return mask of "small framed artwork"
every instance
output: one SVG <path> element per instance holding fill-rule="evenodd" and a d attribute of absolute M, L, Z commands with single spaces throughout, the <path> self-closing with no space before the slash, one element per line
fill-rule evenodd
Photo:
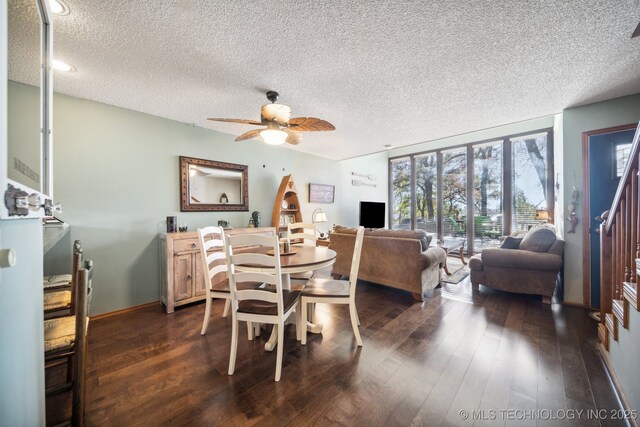
<path fill-rule="evenodd" d="M 287 221 L 287 216 L 285 215 L 280 215 L 280 219 L 279 224 L 281 226 L 286 226 L 287 224 L 286 219 Z"/>
<path fill-rule="evenodd" d="M 331 185 L 309 183 L 309 202 L 314 203 L 334 203 L 334 198 L 335 186 Z"/>
<path fill-rule="evenodd" d="M 286 216 L 286 224 L 291 224 L 296 222 L 295 215 L 291 214 Z"/>

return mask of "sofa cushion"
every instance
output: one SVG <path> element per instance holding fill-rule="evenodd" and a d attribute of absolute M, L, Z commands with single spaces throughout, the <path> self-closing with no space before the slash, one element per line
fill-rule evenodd
<path fill-rule="evenodd" d="M 365 236 L 378 237 L 388 237 L 395 238 L 414 239 L 420 241 L 422 251 L 426 251 L 429 247 L 432 237 L 423 230 L 400 230 L 378 229 L 365 229 Z M 335 233 L 352 234 L 356 235 L 357 228 L 353 228 L 336 225 L 334 231 Z"/>
<path fill-rule="evenodd" d="M 531 229 L 524 237 L 520 243 L 519 249 L 528 251 L 539 252 L 548 252 L 556 240 L 556 231 L 554 226 L 550 224 L 543 224 Z"/>
<path fill-rule="evenodd" d="M 523 239 L 510 236 L 506 236 L 500 247 L 506 249 L 519 249 L 521 243 Z"/>

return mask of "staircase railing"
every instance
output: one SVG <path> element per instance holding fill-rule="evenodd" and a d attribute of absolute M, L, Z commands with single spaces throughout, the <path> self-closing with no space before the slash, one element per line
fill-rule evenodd
<path fill-rule="evenodd" d="M 637 286 L 640 262 L 635 260 L 640 259 L 640 189 L 638 172 L 640 168 L 640 125 L 636 131 L 628 160 L 606 220 L 600 225 L 601 279 L 601 324 L 600 329 L 604 332 L 608 318 L 612 318 L 614 313 L 623 305 L 626 293 L 632 288 L 636 290 Z M 608 350 L 608 338 L 606 343 L 602 342 Z M 602 341 L 604 333 L 600 335 Z"/>

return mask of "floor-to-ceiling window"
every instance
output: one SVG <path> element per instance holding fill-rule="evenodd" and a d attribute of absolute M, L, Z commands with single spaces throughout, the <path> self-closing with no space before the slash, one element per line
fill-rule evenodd
<path fill-rule="evenodd" d="M 495 247 L 500 245 L 500 238 L 503 232 L 503 149 L 503 141 L 495 141 L 473 146 L 474 160 L 474 180 L 473 184 L 474 216 L 474 250 L 479 251 L 487 247 Z"/>
<path fill-rule="evenodd" d="M 462 147 L 442 152 L 443 173 L 442 192 L 442 213 L 443 217 L 442 222 L 442 238 L 464 237 L 466 233 L 467 201 L 467 151 L 466 147 Z"/>
<path fill-rule="evenodd" d="M 525 231 L 540 221 L 535 217 L 547 216 L 550 205 L 547 192 L 548 188 L 547 133 L 542 134 L 509 138 L 512 145 L 512 157 L 513 169 L 512 176 L 513 188 L 511 200 L 512 204 L 512 214 L 511 229 L 515 231 Z"/>
<path fill-rule="evenodd" d="M 415 221 L 414 228 L 424 230 L 428 233 L 433 234 L 437 234 L 437 207 L 438 209 L 437 196 L 438 183 L 437 176 L 437 155 L 434 153 L 415 156 Z"/>
<path fill-rule="evenodd" d="M 534 225 L 553 219 L 552 129 L 547 129 L 520 135 L 511 135 L 487 141 L 480 141 L 454 147 L 390 159 L 390 206 L 391 228 L 396 229 L 422 229 L 442 240 L 464 239 L 467 252 L 479 252 L 486 248 L 499 246 L 503 235 L 516 231 L 526 231 Z"/>
<path fill-rule="evenodd" d="M 391 160 L 390 165 L 390 187 L 391 191 L 390 216 L 391 229 L 411 229 L 411 212 L 412 208 L 411 203 L 411 160 L 408 156 L 407 158 L 395 159 Z"/>

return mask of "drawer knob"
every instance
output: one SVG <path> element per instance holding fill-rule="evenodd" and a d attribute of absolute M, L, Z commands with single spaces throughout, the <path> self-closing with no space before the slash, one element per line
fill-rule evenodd
<path fill-rule="evenodd" d="M 191 275 L 188 275 L 187 278 L 187 280 L 191 280 Z"/>
<path fill-rule="evenodd" d="M 194 243 L 192 243 L 191 246 L 192 248 L 196 248 L 196 244 Z"/>

